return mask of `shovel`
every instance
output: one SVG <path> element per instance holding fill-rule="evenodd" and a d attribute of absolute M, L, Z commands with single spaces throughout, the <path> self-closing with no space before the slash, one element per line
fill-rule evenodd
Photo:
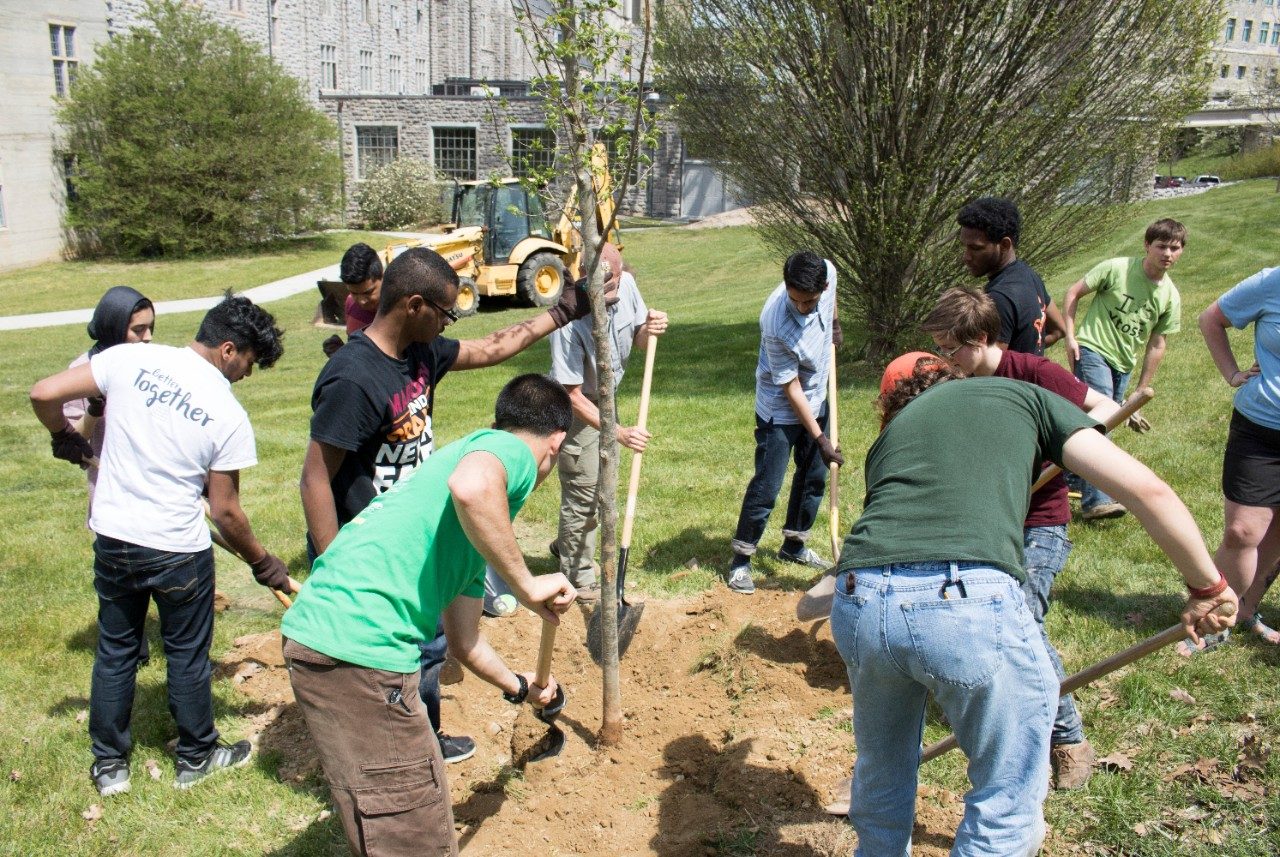
<path fill-rule="evenodd" d="M 1118 653 L 1095 663 L 1063 679 L 1060 685 L 1060 696 L 1074 692 L 1113 672 L 1184 638 L 1186 633 L 1181 624 L 1177 624 Z M 956 737 L 952 735 L 931 745 L 923 750 L 920 763 L 924 764 L 959 746 Z M 837 792 L 843 791 L 845 796 L 824 808 L 831 815 L 846 815 L 849 809 L 849 779 L 837 786 Z M 1215 611 L 1223 615 L 1222 608 L 1231 605 L 1222 605 Z"/>
<path fill-rule="evenodd" d="M 211 519 L 207 518 L 212 541 L 224 550 L 247 565 L 249 564 L 229 542 L 224 538 Z M 292 600 L 287 594 L 272 588 L 272 593 L 280 602 L 286 610 L 292 606 Z M 291 589 L 296 593 L 302 587 L 295 581 L 290 579 Z"/>
<path fill-rule="evenodd" d="M 622 535 L 616 574 L 617 612 L 618 629 L 617 634 L 619 660 L 625 654 L 633 638 L 644 611 L 644 603 L 630 604 L 626 601 L 624 589 L 639 486 L 643 453 L 635 452 L 632 459 Z M 646 428 L 657 342 L 657 337 L 649 337 L 647 344 L 637 427 L 642 430 Z M 597 604 L 588 621 L 587 630 L 587 646 L 594 663 L 603 665 L 603 601 Z"/>
<path fill-rule="evenodd" d="M 538 725 L 525 722 L 522 714 L 513 728 L 512 747 L 514 764 L 518 767 L 557 756 L 563 749 L 565 742 L 564 732 L 555 724 L 555 719 L 563 710 L 566 700 L 563 685 L 558 685 L 556 696 L 552 703 L 544 708 L 533 708 L 533 716 L 548 728 L 544 734 Z M 557 629 L 556 625 L 544 621 L 535 676 L 535 684 L 545 687 L 551 676 L 551 664 Z"/>
<path fill-rule="evenodd" d="M 841 544 L 839 517 L 839 464 L 831 463 L 830 468 L 829 491 L 829 519 L 833 566 L 838 564 Z M 828 382 L 828 405 L 829 419 L 828 432 L 833 446 L 839 449 L 836 364 L 836 345 L 832 343 L 829 354 L 830 366 Z"/>

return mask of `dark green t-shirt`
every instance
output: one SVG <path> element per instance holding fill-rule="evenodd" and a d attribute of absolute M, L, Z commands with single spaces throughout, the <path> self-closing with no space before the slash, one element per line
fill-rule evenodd
<path fill-rule="evenodd" d="M 1032 485 L 1044 459 L 1060 464 L 1063 444 L 1075 431 L 1100 425 L 1064 398 L 1027 383 L 1001 378 L 987 377 L 948 381 L 924 392 L 893 419 L 867 453 L 865 468 L 866 495 L 863 513 L 846 539 L 839 562 L 840 570 L 889 564 L 929 561 L 984 562 L 1023 580 L 1023 529 Z"/>
<path fill-rule="evenodd" d="M 435 452 L 349 522 L 313 565 L 311 574 L 282 621 L 281 634 L 331 657 L 362 666 L 410 674 L 419 668 L 419 640 L 433 638 L 440 612 L 459 594 L 477 598 L 483 597 L 484 561 L 463 532 L 446 482 L 464 455 L 481 450 L 495 455 L 506 469 L 509 510 L 513 519 L 536 485 L 537 465 L 527 444 L 507 431 L 480 430 Z"/>

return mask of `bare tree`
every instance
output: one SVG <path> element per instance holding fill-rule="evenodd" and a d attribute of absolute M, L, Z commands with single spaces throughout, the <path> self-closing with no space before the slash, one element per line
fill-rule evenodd
<path fill-rule="evenodd" d="M 1155 3 L 1143 0 L 687 0 L 660 23 L 663 87 L 678 100 L 678 121 L 687 141 L 710 157 L 758 205 L 764 237 L 781 250 L 811 245 L 839 266 L 842 303 L 865 328 L 868 357 L 887 358 L 916 336 L 916 325 L 939 291 L 962 276 L 953 242 L 955 214 L 964 203 L 980 195 L 1010 196 L 1021 207 L 1027 231 L 1019 253 L 1034 265 L 1045 265 L 1116 221 L 1135 188 L 1147 184 L 1159 144 L 1178 119 L 1202 103 L 1208 79 L 1207 52 L 1220 20 L 1219 0 Z"/>
<path fill-rule="evenodd" d="M 639 20 L 627 22 L 618 15 L 615 0 L 517 0 L 516 12 L 523 38 L 538 71 L 531 84 L 542 96 L 549 126 L 556 131 L 556 162 L 549 173 L 533 174 L 532 182 L 568 177 L 571 190 L 560 202 L 567 214 L 580 216 L 579 271 L 588 277 L 597 361 L 599 408 L 601 420 L 598 504 L 603 644 L 603 716 L 600 740 L 605 745 L 617 744 L 623 732 L 617 637 L 617 506 L 618 452 L 611 343 L 599 261 L 600 250 L 617 227 L 617 209 L 648 163 L 657 132 L 653 117 L 644 107 L 645 84 L 649 73 L 652 20 L 648 0 L 644 0 Z"/>

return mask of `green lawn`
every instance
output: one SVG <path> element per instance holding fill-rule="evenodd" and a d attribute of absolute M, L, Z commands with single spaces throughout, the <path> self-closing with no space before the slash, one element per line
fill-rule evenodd
<path fill-rule="evenodd" d="M 349 245 L 362 240 L 379 249 L 395 239 L 375 233 L 350 231 L 325 233 L 277 242 L 257 251 L 173 261 L 140 261 L 90 260 L 48 263 L 0 274 L 0 316 L 93 307 L 108 288 L 115 285 L 130 285 L 154 301 L 207 297 L 229 289 L 238 292 L 282 278 L 335 264 Z"/>
<path fill-rule="evenodd" d="M 297 835 L 325 806 L 323 788 L 281 784 L 269 756 L 244 772 L 181 794 L 168 787 L 174 764 L 162 745 L 172 735 L 159 656 L 142 671 L 135 717 L 136 760 L 158 759 L 165 777 L 152 784 L 135 764 L 133 796 L 109 803 L 107 816 L 91 827 L 78 816 L 98 799 L 87 780 L 88 740 L 77 714 L 86 708 L 95 631 L 90 551 L 81 474 L 50 457 L 47 438 L 31 414 L 25 395 L 34 380 L 65 365 L 87 345 L 78 326 L 0 335 L 0 559 L 0 743 L 10 775 L 0 782 L 0 851 L 25 854 L 330 853 L 334 840 L 333 820 Z M 637 230 L 627 236 L 628 256 L 649 305 L 669 311 L 673 326 L 658 350 L 650 422 L 655 439 L 648 452 L 631 576 L 652 596 L 717 586 L 752 456 L 752 401 L 760 303 L 778 279 L 782 260 L 743 228 Z M 1255 733 L 1268 744 L 1280 721 L 1277 651 L 1247 642 L 1186 662 L 1165 653 L 1129 669 L 1078 698 L 1088 732 L 1102 755 L 1122 751 L 1134 762 L 1128 773 L 1098 773 L 1085 791 L 1052 795 L 1046 806 L 1058 853 L 1256 855 L 1280 853 L 1280 762 L 1263 757 L 1264 798 L 1225 794 L 1210 781 L 1169 775 L 1180 765 L 1207 757 L 1232 771 L 1242 735 Z M 1124 432 L 1118 440 L 1179 489 L 1213 547 L 1222 524 L 1218 479 L 1230 401 L 1195 328 L 1195 314 L 1236 281 L 1272 262 L 1280 225 L 1280 199 L 1268 180 L 1147 205 L 1127 224 L 1045 273 L 1055 297 L 1102 257 L 1141 252 L 1142 227 L 1159 216 L 1177 217 L 1191 229 L 1186 254 L 1172 273 L 1183 294 L 1183 333 L 1174 336 L 1147 413 L 1155 429 L 1145 437 Z M 1177 576 L 1132 519 L 1071 528 L 1076 548 L 1059 584 L 1049 626 L 1069 669 L 1079 668 L 1174 623 L 1183 595 Z M 312 380 L 324 360 L 319 343 L 329 333 L 310 327 L 316 297 L 308 293 L 269 306 L 287 332 L 285 358 L 235 388 L 254 420 L 261 463 L 242 477 L 246 508 L 265 543 L 301 571 L 303 522 L 297 491 Z M 500 368 L 449 377 L 442 385 L 435 420 L 444 442 L 489 422 L 493 397 L 510 375 L 548 366 L 545 342 Z M 47 300 L 40 308 L 63 308 L 50 284 L 68 281 L 77 306 L 88 306 L 107 284 L 143 281 L 116 276 L 125 270 L 187 287 L 200 262 L 107 267 L 98 281 L 80 264 L 42 268 L 42 292 L 0 277 L 0 299 L 11 312 L 34 309 L 15 292 Z M 879 372 L 862 364 L 841 365 L 841 443 L 852 464 L 842 476 L 846 525 L 856 512 L 863 487 L 858 461 L 877 431 L 870 409 Z M 228 566 L 218 586 L 249 607 L 223 613 L 216 624 L 215 657 L 240 635 L 272 628 L 279 610 L 241 567 Z M 353 237 L 333 235 L 330 249 L 234 260 L 237 288 L 329 263 Z M 224 679 L 215 682 L 219 727 L 234 738 L 257 708 Z M 474 336 L 532 313 L 524 308 L 482 312 L 450 330 L 460 337 Z M 924 781 L 964 791 L 963 758 L 956 753 L 925 768 Z M 185 343 L 200 318 L 194 314 L 162 317 L 157 341 Z M 808 576 L 759 560 L 764 586 L 801 589 Z M 549 527 L 556 514 L 556 490 L 534 494 L 522 515 Z M 633 420 L 641 373 L 633 371 L 622 390 L 622 420 Z M 173 293 L 140 287 L 159 299 L 212 293 L 214 287 Z M 760 553 L 768 558 L 781 539 L 775 520 Z M 1233 334 L 1242 363 L 1252 339 Z M 1173 701 L 1173 688 L 1189 691 L 1196 704 Z M 231 276 L 211 263 L 220 289 Z M 694 557 L 701 569 L 676 577 Z M 928 741 L 945 731 L 931 723 Z"/>

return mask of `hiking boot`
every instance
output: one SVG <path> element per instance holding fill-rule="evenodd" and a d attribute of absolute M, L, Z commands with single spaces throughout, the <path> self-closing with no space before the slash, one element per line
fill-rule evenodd
<path fill-rule="evenodd" d="M 441 749 L 442 757 L 446 763 L 452 763 L 459 762 L 472 757 L 476 751 L 476 744 L 472 738 L 465 736 L 449 736 L 438 730 L 435 734 Z"/>
<path fill-rule="evenodd" d="M 1059 790 L 1077 789 L 1085 785 L 1091 776 L 1093 767 L 1096 761 L 1096 754 L 1087 739 L 1079 743 L 1055 745 L 1051 747 L 1051 765 L 1056 775 L 1055 788 Z"/>
<path fill-rule="evenodd" d="M 593 604 L 599 601 L 600 597 L 600 584 L 597 582 L 581 585 L 574 584 L 577 594 L 577 600 L 580 602 Z"/>
<path fill-rule="evenodd" d="M 755 589 L 752 577 L 750 564 L 731 567 L 728 574 L 727 585 L 731 590 L 742 594 L 753 594 Z"/>
<path fill-rule="evenodd" d="M 1117 518 L 1126 514 L 1126 508 L 1121 504 L 1117 502 L 1110 502 L 1096 505 L 1082 511 L 1082 518 L 1086 521 L 1090 521 Z"/>
<path fill-rule="evenodd" d="M 797 553 L 792 553 L 780 548 L 777 554 L 777 559 L 787 562 L 825 570 L 829 568 L 831 564 L 824 560 L 812 549 L 806 546 Z"/>
<path fill-rule="evenodd" d="M 174 787 L 178 789 L 188 789 L 205 778 L 221 770 L 243 766 L 249 762 L 252 754 L 252 745 L 247 739 L 229 745 L 221 742 L 199 763 L 192 763 L 180 758 L 177 762 Z"/>
<path fill-rule="evenodd" d="M 109 758 L 95 761 L 91 767 L 90 775 L 101 796 L 105 797 L 130 791 L 130 773 L 128 761 L 122 758 Z"/>

